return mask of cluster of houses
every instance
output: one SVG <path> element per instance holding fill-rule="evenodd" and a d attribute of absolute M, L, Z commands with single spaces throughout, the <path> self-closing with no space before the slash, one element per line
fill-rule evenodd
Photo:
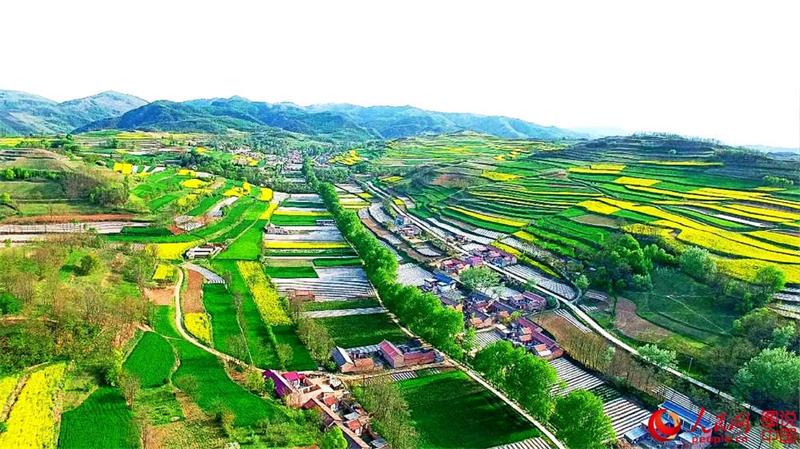
<path fill-rule="evenodd" d="M 444 361 L 443 355 L 431 347 L 423 344 L 415 338 L 404 344 L 396 345 L 386 339 L 377 345 L 350 349 L 335 347 L 332 351 L 331 356 L 339 371 L 343 373 L 360 373 L 380 370 L 387 366 L 393 369 L 415 367 Z"/>
<path fill-rule="evenodd" d="M 467 255 L 445 259 L 439 262 L 439 268 L 446 273 L 453 274 L 458 274 L 466 269 L 481 266 L 485 263 L 489 263 L 501 267 L 512 265 L 517 263 L 517 258 L 512 254 L 489 245 L 476 245 L 476 247 Z"/>
<path fill-rule="evenodd" d="M 395 232 L 399 234 L 400 236 L 413 243 L 417 242 L 423 233 L 422 229 L 418 226 L 412 223 L 410 219 L 403 215 L 398 215 L 394 220 Z"/>
<path fill-rule="evenodd" d="M 312 372 L 281 372 L 273 370 L 267 370 L 262 373 L 265 379 L 274 382 L 274 394 L 291 407 L 305 409 L 314 409 L 320 412 L 322 419 L 322 425 L 325 431 L 333 427 L 339 427 L 348 443 L 348 448 L 361 449 L 377 449 L 388 448 L 388 443 L 371 429 L 369 416 L 360 404 L 356 402 L 343 383 L 331 374 Z"/>

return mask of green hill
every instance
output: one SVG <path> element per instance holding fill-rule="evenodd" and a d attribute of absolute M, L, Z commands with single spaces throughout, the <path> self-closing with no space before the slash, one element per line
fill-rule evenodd
<path fill-rule="evenodd" d="M 68 101 L 60 103 L 46 98 L 22 92 L 6 90 L 0 90 L 0 135 L 18 135 L 66 133 L 73 129 L 98 120 L 119 115 L 146 104 L 146 101 L 136 97 L 112 91 L 103 92 L 92 96 Z"/>

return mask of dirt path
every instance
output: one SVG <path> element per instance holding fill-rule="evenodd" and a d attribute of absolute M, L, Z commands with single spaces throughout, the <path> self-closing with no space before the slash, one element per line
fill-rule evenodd
<path fill-rule="evenodd" d="M 174 288 L 175 320 L 175 325 L 181 337 L 201 349 L 227 362 L 233 363 L 253 369 L 261 369 L 248 364 L 238 359 L 209 347 L 205 345 L 191 335 L 184 329 L 181 302 L 181 288 L 184 276 L 182 270 L 178 270 L 178 279 Z"/>

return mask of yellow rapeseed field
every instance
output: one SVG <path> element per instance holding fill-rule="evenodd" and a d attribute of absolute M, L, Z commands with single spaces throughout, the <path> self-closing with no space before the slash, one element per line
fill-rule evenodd
<path fill-rule="evenodd" d="M 509 181 L 517 178 L 520 176 L 516 175 L 494 171 L 483 170 L 480 176 L 494 181 Z"/>
<path fill-rule="evenodd" d="M 271 218 L 276 209 L 278 208 L 279 204 L 275 202 L 271 202 L 268 207 L 259 217 L 259 219 L 263 220 L 267 220 Z"/>
<path fill-rule="evenodd" d="M 720 257 L 716 257 L 715 260 L 718 268 L 724 273 L 743 281 L 752 282 L 758 270 L 766 266 L 773 266 L 783 271 L 786 276 L 786 282 L 795 284 L 800 283 L 800 264 L 781 264 L 760 260 L 746 258 L 740 259 L 733 259 Z"/>
<path fill-rule="evenodd" d="M 267 202 L 272 200 L 274 195 L 273 190 L 267 187 L 262 187 L 260 190 L 258 199 Z"/>
<path fill-rule="evenodd" d="M 237 266 L 251 293 L 264 322 L 270 325 L 278 325 L 291 324 L 290 318 L 280 304 L 278 293 L 272 285 L 269 279 L 264 272 L 262 266 L 259 262 L 241 261 L 237 261 Z"/>
<path fill-rule="evenodd" d="M 161 243 L 155 244 L 158 258 L 165 260 L 179 260 L 187 250 L 197 245 L 198 242 L 192 241 L 193 242 L 170 243 Z"/>
<path fill-rule="evenodd" d="M 790 234 L 773 231 L 753 231 L 748 234 L 762 239 L 781 244 L 798 248 L 800 248 L 800 237 Z"/>
<path fill-rule="evenodd" d="M 613 183 L 628 185 L 632 185 L 649 187 L 660 182 L 660 180 L 632 177 L 627 177 L 623 176 L 616 179 Z"/>
<path fill-rule="evenodd" d="M 174 269 L 171 265 L 163 264 L 159 263 L 157 266 L 152 278 L 153 280 L 157 281 L 161 281 L 169 279 L 172 276 Z"/>
<path fill-rule="evenodd" d="M 179 169 L 177 173 L 180 176 L 187 176 L 196 177 L 196 172 L 195 170 L 185 169 Z"/>
<path fill-rule="evenodd" d="M 600 201 L 592 200 L 587 200 L 576 204 L 588 211 L 606 215 L 610 215 L 620 210 L 620 208 L 610 205 Z"/>
<path fill-rule="evenodd" d="M 211 326 L 209 318 L 206 313 L 198 312 L 193 313 L 188 313 L 184 315 L 184 323 L 189 333 L 190 333 L 203 342 L 207 344 L 211 344 Z"/>
<path fill-rule="evenodd" d="M 66 367 L 64 363 L 44 367 L 31 374 L 20 393 L 12 409 L 6 422 L 7 428 L 6 432 L 0 433 L 0 447 L 11 449 L 33 448 L 42 449 L 52 449 L 56 448 L 55 431 L 55 417 L 56 395 L 62 384 Z"/>
<path fill-rule="evenodd" d="M 113 167 L 113 171 L 126 175 L 132 174 L 133 170 L 133 165 L 129 163 L 123 163 L 115 162 Z"/>
<path fill-rule="evenodd" d="M 188 179 L 181 182 L 180 185 L 185 188 L 196 189 L 200 188 L 205 186 L 207 184 L 205 182 L 199 179 L 194 178 L 192 179 Z"/>

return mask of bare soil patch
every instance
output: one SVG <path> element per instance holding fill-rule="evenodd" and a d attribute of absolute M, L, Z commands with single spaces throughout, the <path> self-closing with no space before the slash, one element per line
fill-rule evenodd
<path fill-rule="evenodd" d="M 636 313 L 636 304 L 625 298 L 619 297 L 617 302 L 614 326 L 627 336 L 641 341 L 652 342 L 657 342 L 674 335 L 670 331 L 654 324 L 640 317 Z"/>
<path fill-rule="evenodd" d="M 205 311 L 202 299 L 202 287 L 204 280 L 203 276 L 199 272 L 192 270 L 185 270 L 188 272 L 187 281 L 187 288 L 182 297 L 183 304 L 182 305 L 185 313 L 201 313 Z"/>
<path fill-rule="evenodd" d="M 174 292 L 172 288 L 145 288 L 145 294 L 146 298 L 152 302 L 157 305 L 171 305 L 174 296 Z"/>

